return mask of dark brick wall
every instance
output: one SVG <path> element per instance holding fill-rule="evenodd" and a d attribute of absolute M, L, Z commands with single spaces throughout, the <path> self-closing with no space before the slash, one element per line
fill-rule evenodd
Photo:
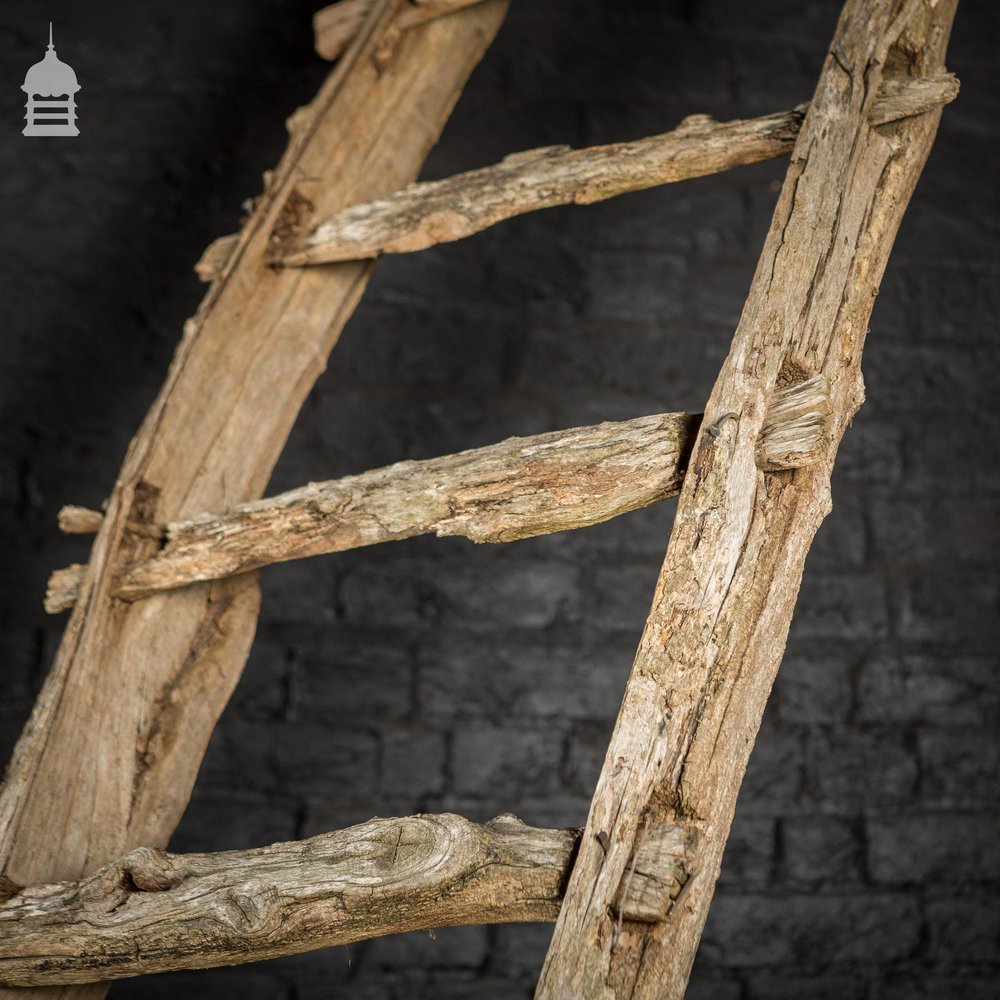
<path fill-rule="evenodd" d="M 750 767 L 689 996 L 722 1000 L 980 998 L 997 996 L 1000 965 L 997 614 L 998 469 L 996 87 L 1000 8 L 990 0 L 963 0 L 949 62 L 964 80 L 903 226 L 875 313 L 865 363 L 870 398 L 845 439 L 834 483 L 835 508 L 814 544 L 785 662 Z M 132 3 L 7 2 L 1 10 L 0 332 L 2 745 L 12 745 L 51 658 L 62 623 L 40 613 L 45 578 L 53 567 L 86 557 L 86 541 L 58 537 L 53 518 L 63 502 L 97 505 L 107 493 L 129 438 L 161 382 L 182 323 L 202 295 L 190 269 L 205 243 L 238 224 L 240 205 L 284 147 L 283 118 L 317 88 L 325 67 L 311 55 L 308 2 Z M 428 538 L 267 570 L 263 616 L 248 670 L 214 737 L 188 813 L 172 844 L 179 850 L 211 850 L 300 837 L 374 816 L 451 808 L 481 820 L 508 809 L 537 824 L 582 823 L 671 526 L 667 504 L 585 531 L 494 548 Z M 785 167 L 775 162 L 591 207 L 556 210 L 511 222 L 466 242 L 383 263 L 296 427 L 271 486 L 276 489 L 551 428 L 701 405 L 728 347 Z M 660 4 L 516 0 L 507 24 L 465 94 L 425 173 L 437 177 L 537 144 L 605 142 L 665 130 L 693 111 L 733 118 L 790 106 L 809 96 L 837 15 L 837 0 L 666 0 Z M 453 928 L 253 966 L 118 984 L 114 997 L 527 998 L 546 946 L 548 927 Z M 57 46 L 82 79 L 78 140 L 21 138 L 21 75 L 42 54 L 47 17 L 55 19 Z"/>

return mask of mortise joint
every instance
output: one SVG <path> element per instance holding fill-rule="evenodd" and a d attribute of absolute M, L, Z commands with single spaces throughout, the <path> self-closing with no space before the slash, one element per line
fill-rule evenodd
<path fill-rule="evenodd" d="M 612 908 L 620 919 L 649 923 L 656 923 L 666 920 L 684 886 L 693 875 L 693 862 L 697 847 L 698 833 L 695 827 L 674 822 L 659 821 L 648 825 L 635 846 L 632 859 L 626 869 Z"/>
<path fill-rule="evenodd" d="M 831 409 L 826 376 L 821 373 L 807 378 L 804 372 L 788 369 L 779 376 L 779 387 L 774 390 L 759 436 L 756 452 L 756 465 L 763 471 L 777 471 L 799 468 L 813 463 L 824 454 L 830 439 Z"/>

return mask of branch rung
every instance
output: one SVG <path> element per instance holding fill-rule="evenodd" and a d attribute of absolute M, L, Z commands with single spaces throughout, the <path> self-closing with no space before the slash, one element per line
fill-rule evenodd
<path fill-rule="evenodd" d="M 166 544 L 154 557 L 127 567 L 114 589 L 115 596 L 132 600 L 199 581 L 230 576 L 275 563 L 431 533 L 497 543 L 594 525 L 678 494 L 701 416 L 675 412 L 513 439 L 491 446 L 424 461 L 409 461 L 342 479 L 309 485 L 274 497 L 243 504 L 224 514 L 208 514 L 153 530 Z M 826 384 L 823 375 L 775 392 L 757 451 L 761 469 L 792 469 L 815 460 L 825 446 Z M 51 575 L 45 609 L 54 614 L 74 604 L 85 567 L 76 564 Z M 72 511 L 73 526 L 86 522 L 80 508 L 63 508 Z M 707 431 L 720 434 L 725 418 Z M 101 515 L 87 511 L 93 524 Z"/>
<path fill-rule="evenodd" d="M 516 215 L 559 205 L 593 203 L 626 193 L 700 176 L 788 154 L 796 141 L 805 107 L 751 119 L 720 123 L 705 115 L 693 115 L 671 132 L 638 140 L 575 150 L 560 145 L 511 154 L 500 163 L 438 181 L 412 184 L 385 198 L 350 206 L 317 227 L 302 240 L 273 248 L 273 261 L 288 267 L 369 258 L 379 254 L 417 251 L 436 244 L 462 239 Z M 887 81 L 873 105 L 868 121 L 876 127 L 951 101 L 958 93 L 958 82 L 950 73 L 911 81 Z"/>
<path fill-rule="evenodd" d="M 136 849 L 80 881 L 23 888 L 8 886 L 0 901 L 0 986 L 33 986 L 97 982 L 151 973 L 229 965 L 287 955 L 407 931 L 455 925 L 555 920 L 578 831 L 534 828 L 507 814 L 480 826 L 452 813 L 372 820 L 345 830 L 257 849 L 209 854 L 175 855 L 148 848 Z"/>

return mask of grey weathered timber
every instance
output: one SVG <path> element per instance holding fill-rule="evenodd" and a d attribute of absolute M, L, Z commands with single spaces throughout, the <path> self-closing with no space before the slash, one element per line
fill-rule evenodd
<path fill-rule="evenodd" d="M 536 995 L 547 1000 L 682 998 L 711 899 L 743 774 L 782 653 L 809 546 L 830 505 L 830 474 L 838 442 L 863 398 L 860 358 L 873 303 L 900 220 L 934 139 L 938 110 L 877 127 L 869 117 L 881 81 L 940 74 L 956 0 L 848 0 L 806 116 L 732 347 L 714 387 L 681 493 L 669 546 Z M 802 470 L 771 472 L 758 468 L 755 454 L 770 396 L 777 386 L 794 384 L 820 371 L 829 379 L 833 432 L 824 458 Z M 646 832 L 662 823 L 678 824 L 689 829 L 681 891 L 659 920 L 634 920 L 615 903 L 644 850 Z"/>
<path fill-rule="evenodd" d="M 507 814 L 480 826 L 454 814 L 375 819 L 342 831 L 251 850 L 181 856 L 139 847 L 83 880 L 31 887 L 8 897 L 0 893 L 0 983 L 11 986 L 86 983 L 150 973 L 236 964 L 342 944 L 387 934 L 452 925 L 555 920 L 566 873 L 580 831 L 536 829 Z"/>
<path fill-rule="evenodd" d="M 111 592 L 128 600 L 199 581 L 233 575 L 275 563 L 431 533 L 497 543 L 592 525 L 678 494 L 701 416 L 676 412 L 509 440 L 496 445 L 424 461 L 410 461 L 329 482 L 313 483 L 277 496 L 241 505 L 223 514 L 209 514 L 161 526 L 126 526 L 126 531 L 146 531 L 163 546 L 149 559 L 124 567 Z M 816 460 L 828 441 L 829 404 L 824 375 L 776 392 L 758 447 L 757 462 L 764 469 L 794 468 Z M 44 606 L 52 614 L 75 604 L 85 568 L 77 563 L 52 574 Z M 59 512 L 62 529 L 78 533 L 100 524 L 101 513 L 70 505 Z"/>
<path fill-rule="evenodd" d="M 275 255 L 275 260 L 289 267 L 373 257 L 379 254 L 417 251 L 439 243 L 461 239 L 520 214 L 565 204 L 589 204 L 630 192 L 718 172 L 791 153 L 805 113 L 805 107 L 746 120 L 718 122 L 706 115 L 691 115 L 672 131 L 648 138 L 574 150 L 562 145 L 514 153 L 497 164 L 437 181 L 417 183 L 381 199 L 348 207 Z M 950 102 L 959 91 L 955 77 L 945 75 L 886 83 L 868 112 L 873 126 L 904 118 Z M 210 273 L 210 264 L 202 264 L 205 274 Z"/>
<path fill-rule="evenodd" d="M 402 33 L 397 28 L 403 0 L 378 0 L 347 55 L 338 63 L 312 103 L 292 117 L 289 149 L 267 183 L 232 255 L 185 332 L 161 392 L 129 449 L 93 547 L 81 594 L 32 716 L 14 751 L 0 798 L 0 874 L 7 884 L 25 885 L 81 877 L 135 846 L 164 846 L 187 802 L 212 729 L 242 671 L 257 617 L 259 587 L 251 574 L 159 595 L 129 605 L 111 596 L 112 581 L 123 564 L 155 552 L 156 542 L 126 527 L 176 520 L 260 497 L 301 404 L 365 286 L 370 268 L 351 263 L 306 275 L 267 267 L 267 247 L 355 198 L 385 195 L 414 178 L 468 77 L 503 19 L 506 2 L 492 0 Z M 66 997 L 100 997 L 103 986 L 54 993 Z"/>

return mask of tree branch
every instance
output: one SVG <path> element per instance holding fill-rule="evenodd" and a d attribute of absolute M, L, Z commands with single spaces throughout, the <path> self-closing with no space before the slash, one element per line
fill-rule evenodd
<path fill-rule="evenodd" d="M 229 965 L 260 960 L 407 931 L 454 925 L 554 920 L 559 910 L 564 879 L 580 831 L 536 829 L 507 814 L 480 826 L 453 814 L 373 820 L 338 832 L 252 850 L 180 856 L 148 848 L 137 849 L 82 880 L 19 889 L 9 886 L 0 907 L 0 985 L 21 986 L 86 983 L 151 973 Z"/>
<path fill-rule="evenodd" d="M 493 0 L 402 34 L 395 29 L 403 0 L 377 0 L 363 28 L 311 103 L 291 117 L 289 149 L 267 180 L 235 248 L 194 318 L 188 321 L 163 388 L 128 450 L 92 550 L 81 594 L 32 715 L 9 764 L 0 800 L 0 878 L 22 885 L 79 877 L 138 845 L 165 845 L 189 798 L 210 734 L 244 667 L 258 612 L 260 590 L 252 574 L 183 589 L 130 605 L 111 598 L 112 583 L 125 565 L 153 554 L 159 543 L 133 529 L 181 519 L 260 497 L 301 405 L 365 287 L 371 268 L 353 263 L 306 275 L 275 271 L 263 262 L 270 242 L 339 210 L 352 197 L 376 198 L 414 179 L 465 83 L 503 19 L 506 0 Z M 88 999 L 102 995 L 100 986 L 83 991 Z"/>
<path fill-rule="evenodd" d="M 513 154 L 497 164 L 437 181 L 413 184 L 382 199 L 350 206 L 293 243 L 275 248 L 271 259 L 287 267 L 374 257 L 381 253 L 409 252 L 470 236 L 501 221 L 528 212 L 565 204 L 589 204 L 629 192 L 701 176 L 788 154 L 796 141 L 805 108 L 751 119 L 719 123 L 705 115 L 691 116 L 672 132 L 634 141 L 575 150 L 560 145 Z M 911 81 L 892 81 L 879 95 L 868 113 L 873 126 L 915 115 L 953 100 L 958 91 L 957 80 L 948 74 Z"/>
<path fill-rule="evenodd" d="M 783 650 L 808 548 L 830 505 L 830 476 L 836 447 L 864 395 L 859 364 L 871 310 L 900 220 L 934 139 L 939 111 L 873 127 L 870 112 L 883 72 L 895 78 L 940 74 L 956 0 L 848 0 L 807 114 L 731 349 L 705 409 L 718 434 L 699 433 L 681 494 L 669 546 L 536 995 L 544 1000 L 681 999 L 715 885 L 742 777 Z M 762 471 L 753 444 L 763 428 L 771 389 L 821 371 L 828 375 L 832 413 L 831 438 L 823 459 L 801 470 Z M 683 895 L 654 920 L 633 920 L 615 902 L 645 848 L 647 831 L 664 822 L 682 822 L 692 829 L 681 866 L 688 877 Z"/>
<path fill-rule="evenodd" d="M 150 529 L 165 543 L 152 558 L 125 568 L 112 591 L 117 598 L 134 599 L 199 581 L 230 576 L 275 563 L 431 533 L 441 536 L 463 536 L 477 542 L 504 542 L 592 525 L 678 494 L 701 416 L 673 413 L 507 440 L 499 444 L 425 461 L 409 461 L 338 480 L 310 485 L 270 498 L 241 505 L 222 515 L 207 515 Z M 829 405 L 824 376 L 777 391 L 758 448 L 757 460 L 763 469 L 797 468 L 817 459 L 828 442 Z M 79 563 L 51 575 L 45 607 L 52 614 L 74 604 L 84 568 Z M 60 512 L 60 526 L 76 531 L 101 519 L 100 513 L 68 506 Z"/>

